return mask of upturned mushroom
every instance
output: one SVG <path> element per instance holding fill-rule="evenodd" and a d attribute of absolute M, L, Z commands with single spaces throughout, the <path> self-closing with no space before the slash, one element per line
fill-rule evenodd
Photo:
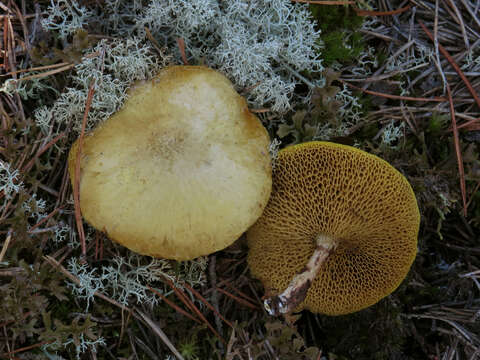
<path fill-rule="evenodd" d="M 351 313 L 372 305 L 395 290 L 406 276 L 416 255 L 420 216 L 415 196 L 408 182 L 403 175 L 385 161 L 373 155 L 349 146 L 325 142 L 311 142 L 288 147 L 280 151 L 274 167 L 272 195 L 261 217 L 247 232 L 249 249 L 248 262 L 252 275 L 262 281 L 268 297 L 263 303 L 270 314 L 277 315 L 306 309 L 316 313 L 335 315 Z"/>
<path fill-rule="evenodd" d="M 271 189 L 271 165 L 268 151 L 269 136 L 259 120 L 248 109 L 246 101 L 236 92 L 228 79 L 216 71 L 201 66 L 173 66 L 162 70 L 153 80 L 134 85 L 123 108 L 85 138 L 81 154 L 80 193 L 80 206 L 83 217 L 95 228 L 108 234 L 110 238 L 138 253 L 157 257 L 185 260 L 212 253 L 233 243 L 261 214 L 268 200 Z M 79 146 L 76 142 L 69 153 L 69 172 L 73 184 L 75 180 L 75 166 Z"/>

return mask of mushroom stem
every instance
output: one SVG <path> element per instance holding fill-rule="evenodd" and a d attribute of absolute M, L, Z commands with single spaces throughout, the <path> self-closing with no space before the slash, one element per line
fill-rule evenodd
<path fill-rule="evenodd" d="M 281 294 L 268 298 L 264 300 L 264 306 L 268 313 L 273 316 L 292 312 L 305 298 L 309 289 L 321 266 L 335 248 L 336 246 L 336 241 L 332 238 L 323 234 L 319 234 L 316 239 L 316 247 L 306 266 L 298 273 L 293 278 L 288 286 Z"/>

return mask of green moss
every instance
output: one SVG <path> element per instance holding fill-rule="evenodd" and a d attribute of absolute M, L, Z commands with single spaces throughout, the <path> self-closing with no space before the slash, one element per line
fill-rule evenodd
<path fill-rule="evenodd" d="M 361 26 L 363 19 L 362 17 L 356 15 L 355 11 L 351 7 L 347 6 L 316 5 L 310 4 L 309 8 L 319 27 L 324 32 L 331 32 L 335 30 L 344 29 L 354 30 Z"/>
<path fill-rule="evenodd" d="M 326 66 L 329 66 L 335 62 L 347 63 L 353 60 L 364 50 L 364 46 L 361 34 L 354 31 L 361 26 L 363 21 L 362 17 L 357 16 L 355 12 L 350 7 L 342 6 L 310 5 L 310 11 L 317 22 L 322 34 L 321 38 L 323 42 L 322 57 Z"/>
<path fill-rule="evenodd" d="M 338 30 L 326 34 L 321 38 L 324 42 L 324 48 L 322 51 L 325 66 L 331 66 L 335 61 L 345 63 L 350 62 L 360 55 L 364 48 L 362 39 L 360 34 L 356 33 L 350 34 L 344 31 Z"/>

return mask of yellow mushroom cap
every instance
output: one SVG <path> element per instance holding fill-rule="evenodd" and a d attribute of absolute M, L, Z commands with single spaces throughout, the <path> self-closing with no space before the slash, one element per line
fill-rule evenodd
<path fill-rule="evenodd" d="M 272 194 L 263 214 L 247 233 L 249 249 L 248 262 L 252 275 L 262 281 L 268 295 L 275 295 L 286 289 L 291 280 L 307 263 L 315 248 L 315 240 L 320 233 L 337 240 L 337 247 L 329 256 L 313 281 L 305 299 L 298 310 L 307 309 L 313 312 L 331 315 L 339 315 L 358 311 L 375 303 L 395 290 L 405 277 L 416 255 L 420 216 L 415 196 L 408 182 L 402 174 L 382 159 L 352 147 L 326 142 L 310 142 L 288 147 L 279 152 L 274 168 Z"/>
<path fill-rule="evenodd" d="M 271 189 L 271 166 L 268 150 L 270 137 L 259 120 L 249 111 L 245 100 L 236 92 L 228 79 L 216 71 L 201 66 L 173 66 L 163 70 L 152 80 L 138 84 L 132 89 L 124 106 L 89 136 L 85 137 L 81 158 L 80 205 L 83 216 L 92 226 L 107 233 L 110 238 L 140 254 L 179 260 L 187 260 L 223 249 L 235 241 L 261 214 L 268 200 Z M 72 148 L 69 155 L 69 171 L 73 184 L 78 148 L 78 141 Z"/>

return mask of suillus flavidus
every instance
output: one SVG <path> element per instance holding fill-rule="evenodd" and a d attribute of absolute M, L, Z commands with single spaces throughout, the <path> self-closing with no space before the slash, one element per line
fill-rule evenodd
<path fill-rule="evenodd" d="M 106 232 L 110 238 L 138 253 L 157 257 L 185 260 L 212 253 L 233 243 L 261 214 L 268 200 L 271 189 L 271 165 L 268 151 L 269 136 L 259 120 L 248 109 L 246 101 L 236 92 L 228 79 L 216 71 L 200 66 L 173 66 L 164 69 L 152 80 L 134 86 L 121 110 L 85 138 L 80 161 L 80 206 L 83 217 L 96 229 Z M 69 153 L 69 172 L 73 184 L 78 147 L 76 142 Z"/>
<path fill-rule="evenodd" d="M 263 214 L 247 233 L 249 249 L 248 262 L 252 275 L 262 281 L 268 297 L 264 303 L 267 310 L 273 315 L 306 309 L 316 313 L 335 315 L 351 313 L 372 305 L 395 290 L 406 276 L 416 255 L 420 216 L 415 196 L 408 182 L 403 175 L 385 161 L 373 155 L 349 146 L 325 142 L 311 142 L 287 147 L 279 152 L 274 166 L 272 194 Z"/>

